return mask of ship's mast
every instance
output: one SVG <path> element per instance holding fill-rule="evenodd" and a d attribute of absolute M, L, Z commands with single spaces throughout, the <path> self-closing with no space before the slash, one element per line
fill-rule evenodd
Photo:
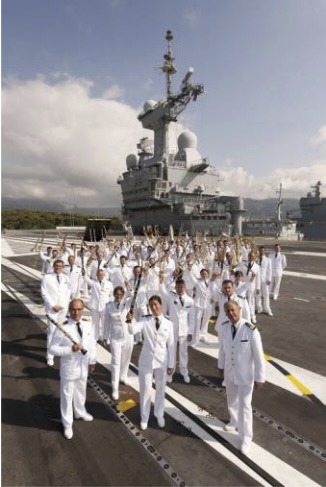
<path fill-rule="evenodd" d="M 170 42 L 173 40 L 173 36 L 172 31 L 168 30 L 165 37 L 167 41 L 167 51 L 164 57 L 165 62 L 161 69 L 166 75 L 166 93 L 167 99 L 168 101 L 171 97 L 172 93 L 171 87 L 172 89 L 172 77 L 177 71 L 177 69 L 174 63 L 175 58 L 173 56 Z"/>
<path fill-rule="evenodd" d="M 277 222 L 280 223 L 281 221 L 281 207 L 283 203 L 282 198 L 282 183 L 280 183 L 280 189 L 275 192 L 278 194 L 279 194 L 279 196 L 277 204 Z"/>

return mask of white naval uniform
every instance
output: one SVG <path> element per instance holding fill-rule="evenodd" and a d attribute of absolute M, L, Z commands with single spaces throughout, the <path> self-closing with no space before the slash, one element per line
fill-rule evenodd
<path fill-rule="evenodd" d="M 49 254 L 44 254 L 41 250 L 40 255 L 40 257 L 42 261 L 42 266 L 41 271 L 42 275 L 51 273 L 52 271 L 53 273 L 53 262 L 57 259 L 53 259 L 52 256 L 52 252 L 48 255 Z"/>
<path fill-rule="evenodd" d="M 258 265 L 260 266 L 260 271 L 259 275 L 260 283 L 260 293 L 256 295 L 256 305 L 258 313 L 263 311 L 267 313 L 271 313 L 270 302 L 270 284 L 272 280 L 272 269 L 271 260 L 267 256 L 263 255 L 261 260 L 258 261 Z"/>
<path fill-rule="evenodd" d="M 85 279 L 91 289 L 91 295 L 87 305 L 90 311 L 92 319 L 93 325 L 94 336 L 96 341 L 103 338 L 104 327 L 105 309 L 107 303 L 113 300 L 113 286 L 111 282 L 107 280 L 102 281 L 89 279 L 89 277 L 85 275 Z"/>
<path fill-rule="evenodd" d="M 113 392 L 118 392 L 119 380 L 125 381 L 127 378 L 129 366 L 131 358 L 134 340 L 131 332 L 126 321 L 126 316 L 130 308 L 130 298 L 119 303 L 115 301 L 107 303 L 105 311 L 104 332 L 104 339 L 109 341 L 112 356 L 111 365 L 111 382 Z"/>
<path fill-rule="evenodd" d="M 208 328 L 208 322 L 210 318 L 211 314 L 211 294 L 209 282 L 204 281 L 203 279 L 199 279 L 194 287 L 194 294 L 193 298 L 195 307 L 195 328 L 194 332 L 193 343 L 196 344 L 199 340 L 200 336 L 206 336 Z"/>
<path fill-rule="evenodd" d="M 252 440 L 253 434 L 252 405 L 251 406 L 254 381 L 262 383 L 265 381 L 265 364 L 263 348 L 260 334 L 257 328 L 246 320 L 241 318 L 235 325 L 237 331 L 233 340 L 232 335 L 231 321 L 227 321 L 223 323 L 220 338 L 220 344 L 218 364 L 218 369 L 224 369 L 224 378 L 226 385 L 227 403 L 230 416 L 230 424 L 238 429 L 239 436 L 242 443 L 247 438 Z"/>
<path fill-rule="evenodd" d="M 243 272 L 244 279 L 247 284 L 247 299 L 249 307 L 251 319 L 256 319 L 255 313 L 256 303 L 256 291 L 260 291 L 260 269 L 259 265 L 254 262 L 249 262 L 249 260 L 247 264 L 242 263 L 235 269 Z"/>
<path fill-rule="evenodd" d="M 195 308 L 193 299 L 186 294 L 186 293 L 180 296 L 175 292 L 171 291 L 163 297 L 164 303 L 164 309 L 172 322 L 174 326 L 174 361 L 173 368 L 176 369 L 177 348 L 178 340 L 179 342 L 179 367 L 180 373 L 184 376 L 188 375 L 188 335 L 194 335 L 195 321 Z"/>
<path fill-rule="evenodd" d="M 167 368 L 173 368 L 174 358 L 174 336 L 173 323 L 162 315 L 158 317 L 160 321 L 160 325 L 158 330 L 156 330 L 155 317 L 151 315 L 142 318 L 139 322 L 132 321 L 130 328 L 134 334 L 142 332 L 144 340 L 141 353 L 139 359 L 139 374 L 140 400 L 141 422 L 147 423 L 150 413 L 151 395 L 153 375 L 154 375 L 156 388 L 154 411 L 154 415 L 158 418 L 164 417 L 164 401 L 167 371 Z"/>
<path fill-rule="evenodd" d="M 55 321 L 61 324 L 66 320 L 70 299 L 70 291 L 71 293 L 70 283 L 68 277 L 62 273 L 58 274 L 54 273 L 44 275 L 44 276 L 41 282 L 41 295 L 44 302 L 45 312 L 48 315 Z M 55 330 L 55 325 L 48 319 L 47 330 L 47 360 L 53 359 L 53 355 L 49 351 L 49 346 Z M 59 306 L 63 309 L 57 312 L 53 310 L 53 306 Z M 59 283 L 57 277 L 57 276 L 59 276 Z"/>
<path fill-rule="evenodd" d="M 283 270 L 287 267 L 287 263 L 286 256 L 282 253 L 276 253 L 274 252 L 269 255 L 272 265 L 272 280 L 270 290 L 271 294 L 274 299 L 278 298 L 283 272 Z"/>
<path fill-rule="evenodd" d="M 235 293 L 229 297 L 221 291 L 218 291 L 212 295 L 214 301 L 218 304 L 219 312 L 214 328 L 219 337 L 221 333 L 221 328 L 222 324 L 227 318 L 225 311 L 224 306 L 227 302 L 231 300 L 237 302 L 241 310 L 241 317 L 250 320 L 250 313 L 248 304 L 247 300 L 240 295 L 238 295 Z"/>
<path fill-rule="evenodd" d="M 69 265 L 70 266 L 64 268 L 63 272 L 68 278 L 70 282 L 71 292 L 71 299 L 80 298 L 81 282 L 82 277 L 81 274 L 81 269 L 76 265 L 71 266 Z"/>
<path fill-rule="evenodd" d="M 87 412 L 85 408 L 88 371 L 88 365 L 96 363 L 96 344 L 93 335 L 91 323 L 83 320 L 80 321 L 80 327 L 82 331 L 82 338 L 80 337 L 75 320 L 69 318 L 63 327 L 77 343 L 82 343 L 83 347 L 87 352 L 84 356 L 81 351 L 73 352 L 72 347 L 72 342 L 58 329 L 56 329 L 50 344 L 50 353 L 60 357 L 60 406 L 62 422 L 64 429 L 72 427 L 74 413 L 77 418 L 85 416 Z"/>

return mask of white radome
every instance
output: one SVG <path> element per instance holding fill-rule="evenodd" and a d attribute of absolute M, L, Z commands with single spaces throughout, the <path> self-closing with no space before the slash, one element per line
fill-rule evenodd
<path fill-rule="evenodd" d="M 179 135 L 178 140 L 178 147 L 179 151 L 187 148 L 191 148 L 196 149 L 197 147 L 197 136 L 193 132 L 189 130 L 185 130 Z"/>

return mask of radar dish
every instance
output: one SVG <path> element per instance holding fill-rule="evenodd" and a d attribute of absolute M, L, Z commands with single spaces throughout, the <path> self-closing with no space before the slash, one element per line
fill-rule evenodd
<path fill-rule="evenodd" d="M 193 132 L 189 130 L 185 130 L 179 135 L 178 140 L 178 147 L 179 151 L 189 148 L 196 149 L 197 147 L 197 136 Z"/>

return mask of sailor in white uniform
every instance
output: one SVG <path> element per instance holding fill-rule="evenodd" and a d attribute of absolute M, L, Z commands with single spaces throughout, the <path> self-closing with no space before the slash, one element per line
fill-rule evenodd
<path fill-rule="evenodd" d="M 264 355 L 260 333 L 255 326 L 241 317 L 240 310 L 238 303 L 232 300 L 225 304 L 225 311 L 228 317 L 227 321 L 223 323 L 220 338 L 220 344 L 218 364 L 220 371 L 220 375 L 225 381 L 226 385 L 227 403 L 230 416 L 230 422 L 225 427 L 225 431 L 234 431 L 238 430 L 240 441 L 240 449 L 243 454 L 247 455 L 249 453 L 253 435 L 252 400 L 253 387 L 260 389 L 265 381 L 265 364 Z"/>
<path fill-rule="evenodd" d="M 269 316 L 273 316 L 270 306 L 270 286 L 272 279 L 272 264 L 271 259 L 266 256 L 266 250 L 264 246 L 259 246 L 259 257 L 257 262 L 260 267 L 259 280 L 260 278 L 260 292 L 256 296 L 256 301 L 257 313 L 261 313 L 263 312 L 269 315 Z"/>
<path fill-rule="evenodd" d="M 194 301 L 186 292 L 186 285 L 183 279 L 178 279 L 176 282 L 176 292 L 172 291 L 168 292 L 164 289 L 163 299 L 164 307 L 163 305 L 164 312 L 174 324 L 174 361 L 173 368 L 176 369 L 177 349 L 178 343 L 179 341 L 179 369 L 185 383 L 189 383 L 190 379 L 188 369 L 188 346 L 192 340 L 194 332 L 195 320 L 195 314 Z M 168 382 L 172 382 L 172 374 L 168 378 Z"/>
<path fill-rule="evenodd" d="M 61 417 L 64 430 L 64 435 L 66 439 L 71 439 L 73 436 L 73 413 L 76 419 L 81 419 L 85 421 L 92 421 L 93 417 L 87 411 L 85 407 L 86 397 L 87 381 L 88 373 L 92 373 L 95 367 L 96 361 L 96 344 L 93 335 L 91 323 L 82 319 L 82 315 L 84 308 L 83 300 L 75 299 L 70 302 L 69 309 L 70 317 L 63 325 L 63 327 L 76 343 L 75 344 L 57 328 L 51 341 L 50 348 L 51 355 L 60 356 L 60 403 Z M 81 352 L 82 349 L 87 351 L 86 355 Z"/>
<path fill-rule="evenodd" d="M 281 248 L 279 244 L 275 244 L 274 249 L 274 253 L 270 254 L 269 258 L 271 259 L 272 267 L 272 277 L 271 288 L 270 290 L 272 299 L 277 300 L 278 298 L 281 282 L 283 274 L 283 270 L 287 267 L 287 263 L 286 256 L 281 252 Z"/>
<path fill-rule="evenodd" d="M 44 275 L 41 284 L 41 295 L 44 302 L 45 312 L 48 315 L 55 321 L 61 323 L 65 321 L 68 309 L 70 298 L 71 289 L 69 279 L 67 276 L 62 273 L 64 267 L 64 263 L 61 259 L 57 259 L 53 265 L 54 270 L 53 273 Z M 48 319 L 47 336 L 47 364 L 52 367 L 54 363 L 53 358 L 53 354 L 48 350 L 56 327 Z"/>
<path fill-rule="evenodd" d="M 107 303 L 113 300 L 113 287 L 112 283 L 105 278 L 105 270 L 100 268 L 97 272 L 97 280 L 90 279 L 85 273 L 85 280 L 91 289 L 91 295 L 88 304 L 92 318 L 94 335 L 96 341 L 103 338 L 104 327 L 105 309 Z"/>
<path fill-rule="evenodd" d="M 119 400 L 119 380 L 129 386 L 128 371 L 132 353 L 134 338 L 129 328 L 126 318 L 130 308 L 130 299 L 126 300 L 124 298 L 125 293 L 122 286 L 118 286 L 113 290 L 114 301 L 107 303 L 105 311 L 104 332 L 104 340 L 107 344 L 109 341 L 112 356 L 111 369 L 112 399 Z"/>
<path fill-rule="evenodd" d="M 174 371 L 173 367 L 174 361 L 174 334 L 173 323 L 162 315 L 162 301 L 160 297 L 154 295 L 149 299 L 149 304 L 152 314 L 144 317 L 137 323 L 134 319 L 130 324 L 130 330 L 134 333 L 142 332 L 144 340 L 139 360 L 140 411 L 141 413 L 141 420 L 140 427 L 144 431 L 147 427 L 150 411 L 152 384 L 154 374 L 156 389 L 154 409 L 154 414 L 157 419 L 159 427 L 165 427 L 164 410 L 164 401 L 166 381 L 167 374 L 172 375 Z M 132 314 L 128 313 L 127 318 L 132 319 Z"/>

